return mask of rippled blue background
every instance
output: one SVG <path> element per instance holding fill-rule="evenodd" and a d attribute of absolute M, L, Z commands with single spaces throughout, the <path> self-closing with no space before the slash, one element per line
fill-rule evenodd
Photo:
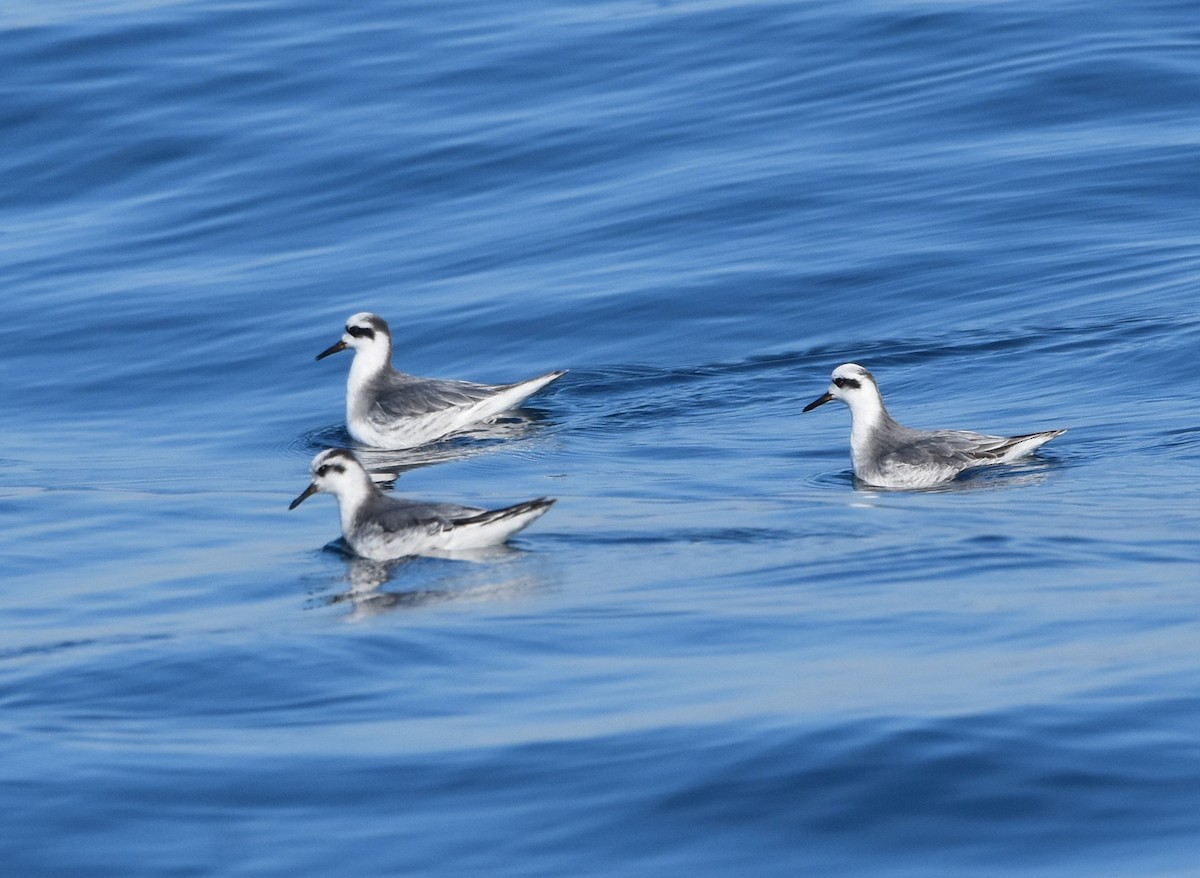
<path fill-rule="evenodd" d="M 1200 18 L 1190 2 L 378 2 L 9 0 L 0 12 L 0 266 L 5 301 L 0 476 L 0 860 L 9 875 L 999 875 L 1180 876 L 1200 871 L 1200 364 Z M 445 462 L 406 471 L 398 489 L 417 497 L 498 504 L 550 493 L 561 502 L 506 554 L 484 564 L 422 559 L 397 565 L 373 602 L 346 596 L 365 573 L 324 545 L 338 534 L 333 501 L 319 497 L 288 513 L 315 450 L 340 441 L 346 357 L 313 363 L 351 313 L 370 308 L 392 320 L 402 370 L 497 382 L 568 367 L 516 439 L 450 442 Z M 799 414 L 847 359 L 870 366 L 903 423 L 1008 432 L 1069 427 L 1038 459 L 934 493 L 874 493 L 853 487 L 844 408 Z"/>

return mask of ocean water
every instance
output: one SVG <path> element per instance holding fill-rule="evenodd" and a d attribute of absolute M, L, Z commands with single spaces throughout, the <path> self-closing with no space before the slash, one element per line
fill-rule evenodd
<path fill-rule="evenodd" d="M 400 2 L 8 0 L 0 12 L 0 265 L 5 305 L 0 454 L 0 861 L 5 875 L 1183 876 L 1200 874 L 1200 62 L 1200 22 L 1194 2 L 998 2 Z M 326 548 L 339 534 L 333 500 L 320 496 L 289 512 L 318 449 L 351 442 L 342 423 L 347 356 L 313 361 L 360 309 L 391 320 L 399 369 L 496 383 L 569 368 L 500 434 L 460 437 L 414 455 L 366 457 L 402 469 L 397 492 L 491 506 L 549 494 L 560 502 L 507 550 L 480 562 L 416 558 L 380 569 Z M 930 492 L 878 492 L 854 484 L 844 407 L 800 413 L 846 360 L 869 366 L 902 423 L 1008 433 L 1067 427 L 1038 457 Z"/>

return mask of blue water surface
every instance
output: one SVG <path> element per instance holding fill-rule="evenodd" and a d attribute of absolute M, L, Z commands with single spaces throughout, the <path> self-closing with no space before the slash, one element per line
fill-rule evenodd
<path fill-rule="evenodd" d="M 5 875 L 1183 876 L 1200 874 L 1200 226 L 1200 22 L 1194 2 L 850 0 L 839 2 L 312 2 L 308 0 L 10 0 L 0 14 L 0 270 L 6 302 L 0 470 L 0 857 Z M 289 513 L 317 450 L 342 443 L 346 356 L 313 362 L 361 309 L 390 319 L 399 369 L 497 383 L 569 368 L 503 435 L 463 436 L 410 456 L 365 455 L 402 471 L 397 492 L 492 506 L 550 494 L 560 502 L 507 550 L 477 562 L 422 558 L 378 568 L 324 547 L 339 535 L 333 500 L 319 496 Z M 930 492 L 873 492 L 853 482 L 843 407 L 800 413 L 846 360 L 871 367 L 899 421 L 1007 433 L 1068 428 L 1035 458 Z"/>

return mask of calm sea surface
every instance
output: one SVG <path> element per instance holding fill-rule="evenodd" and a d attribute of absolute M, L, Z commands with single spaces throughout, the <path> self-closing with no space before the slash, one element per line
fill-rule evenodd
<path fill-rule="evenodd" d="M 4 299 L 0 471 L 0 856 L 4 876 L 1199 876 L 1200 866 L 1200 11 L 1195 2 L 864 2 L 415 2 L 8 0 L 0 10 L 0 278 Z M 402 370 L 498 383 L 569 368 L 503 435 L 462 437 L 412 457 L 367 456 L 405 469 L 396 490 L 421 498 L 496 505 L 551 494 L 560 503 L 507 550 L 481 563 L 417 558 L 381 570 L 325 548 L 339 533 L 332 498 L 288 510 L 318 449 L 351 442 L 342 425 L 347 356 L 313 361 L 360 309 L 391 320 Z M 1037 458 L 930 492 L 874 492 L 853 483 L 843 406 L 800 413 L 846 360 L 871 367 L 902 423 L 1011 433 L 1067 427 Z"/>

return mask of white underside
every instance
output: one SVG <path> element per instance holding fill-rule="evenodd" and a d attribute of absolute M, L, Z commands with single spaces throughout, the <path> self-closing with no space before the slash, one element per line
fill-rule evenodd
<path fill-rule="evenodd" d="M 885 466 L 866 468 L 855 465 L 855 475 L 862 482 L 875 487 L 912 489 L 932 487 L 952 480 L 960 474 L 964 468 L 938 467 Z"/>
<path fill-rule="evenodd" d="M 433 533 L 420 529 L 382 534 L 374 532 L 346 535 L 346 540 L 357 555 L 370 560 L 381 561 L 416 555 L 436 555 L 478 549 L 500 545 L 533 522 L 547 511 L 548 507 L 540 507 L 520 515 L 496 521 L 463 525 Z"/>

